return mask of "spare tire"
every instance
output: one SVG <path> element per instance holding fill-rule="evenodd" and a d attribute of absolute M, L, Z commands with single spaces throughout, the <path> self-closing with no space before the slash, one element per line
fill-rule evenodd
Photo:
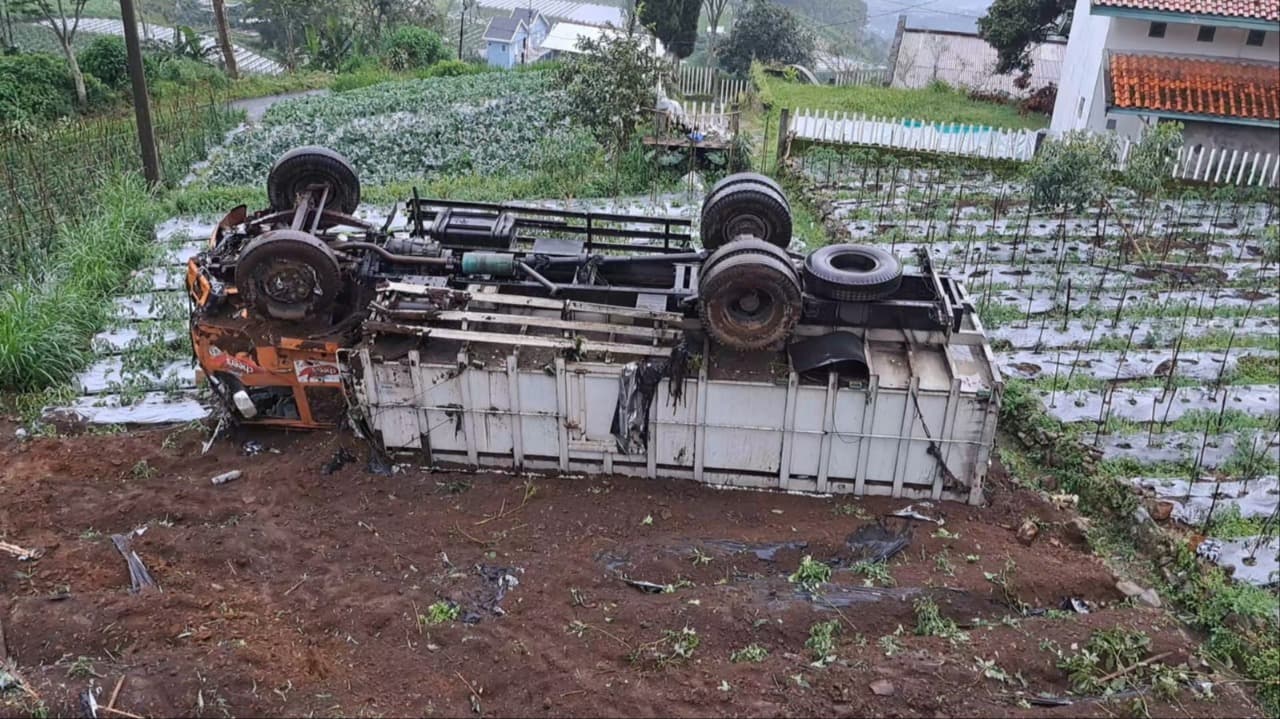
<path fill-rule="evenodd" d="M 824 247 L 809 254 L 804 261 L 803 274 L 805 289 L 810 293 L 821 298 L 839 301 L 869 301 L 883 298 L 896 292 L 901 285 L 902 273 L 902 263 L 889 252 L 877 247 L 851 244 L 837 244 Z"/>
<path fill-rule="evenodd" d="M 726 176 L 713 185 L 704 197 L 703 205 L 704 209 L 717 194 L 724 189 L 734 185 L 752 182 L 764 185 L 775 191 L 789 210 L 789 203 L 781 186 L 772 178 L 764 174 L 752 172 L 741 172 Z"/>
<path fill-rule="evenodd" d="M 314 185 L 326 185 L 330 188 L 326 205 L 346 214 L 352 214 L 359 205 L 361 190 L 357 173 L 351 164 L 340 154 L 328 148 L 317 146 L 304 146 L 289 151 L 276 160 L 267 177 L 267 195 L 272 210 L 281 211 L 294 208 L 298 194 Z"/>
<path fill-rule="evenodd" d="M 790 244 L 792 233 L 792 219 L 790 210 L 781 194 L 769 186 L 756 182 L 745 182 L 727 187 L 709 199 L 702 212 L 700 234 L 703 247 L 713 250 L 743 235 L 752 236 L 784 249 Z"/>
<path fill-rule="evenodd" d="M 748 351 L 764 349 L 781 343 L 788 338 L 799 321 L 803 306 L 803 299 L 793 267 L 771 256 L 753 253 L 746 253 L 723 259 L 701 277 L 699 284 L 699 312 L 703 329 L 718 343 L 733 350 Z"/>
<path fill-rule="evenodd" d="M 282 320 L 302 320 L 320 313 L 331 306 L 342 288 L 341 272 L 336 255 L 327 245 L 309 233 L 289 228 L 266 232 L 249 242 L 240 254 L 235 271 L 235 284 L 248 302 L 261 314 Z"/>

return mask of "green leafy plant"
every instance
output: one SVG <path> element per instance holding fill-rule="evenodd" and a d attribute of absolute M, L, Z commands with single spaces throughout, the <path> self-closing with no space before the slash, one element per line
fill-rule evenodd
<path fill-rule="evenodd" d="M 811 625 L 805 647 L 810 650 L 815 660 L 814 664 L 818 666 L 824 666 L 835 660 L 836 651 L 836 637 L 840 632 L 840 624 L 838 620 L 829 620 Z"/>
<path fill-rule="evenodd" d="M 455 621 L 461 616 L 461 609 L 456 603 L 446 600 L 442 600 L 433 603 L 427 607 L 426 615 L 419 615 L 418 620 L 420 624 L 427 625 L 437 625 Z"/>
<path fill-rule="evenodd" d="M 919 597 L 913 604 L 916 621 L 915 634 L 922 636 L 938 636 L 948 640 L 953 643 L 969 642 L 969 635 L 959 629 L 954 621 L 941 616 L 939 608 L 930 597 Z"/>
<path fill-rule="evenodd" d="M 799 584 L 808 591 L 814 592 L 831 579 L 831 567 L 823 563 L 812 559 L 811 555 L 804 555 L 797 570 L 787 578 L 789 582 Z"/>
<path fill-rule="evenodd" d="M 753 643 L 736 650 L 731 653 L 730 658 L 731 662 L 738 663 L 748 662 L 753 663 L 758 663 L 763 661 L 769 654 L 768 650 L 756 643 Z"/>
<path fill-rule="evenodd" d="M 878 584 L 881 586 L 894 586 L 896 583 L 886 564 L 882 562 L 871 562 L 864 561 L 856 563 L 852 568 L 855 573 L 864 576 L 864 585 L 868 587 L 874 586 Z"/>

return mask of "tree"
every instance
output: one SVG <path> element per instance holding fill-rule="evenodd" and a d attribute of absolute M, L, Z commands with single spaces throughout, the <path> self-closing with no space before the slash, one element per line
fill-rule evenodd
<path fill-rule="evenodd" d="M 1097 135 L 1082 131 L 1067 132 L 1061 139 L 1048 139 L 1027 167 L 1027 180 L 1031 193 L 1031 203 L 1035 208 L 1079 211 L 1091 204 L 1108 189 L 1109 177 L 1117 155 L 1113 138 L 1107 135 Z"/>
<path fill-rule="evenodd" d="M 222 53 L 226 72 L 230 78 L 235 79 L 238 75 L 237 63 L 230 37 L 230 33 L 225 6 L 225 0 L 212 0 L 212 7 L 219 45 Z"/>
<path fill-rule="evenodd" d="M 626 148 L 638 124 L 655 105 L 654 90 L 661 77 L 663 62 L 651 52 L 646 38 L 630 30 L 626 34 L 606 35 L 598 40 L 582 37 L 577 45 L 583 54 L 572 56 L 558 70 L 557 80 L 568 94 L 573 116 L 603 140 L 610 142 L 615 149 Z"/>
<path fill-rule="evenodd" d="M 78 104 L 83 108 L 87 103 L 87 94 L 84 77 L 77 60 L 73 44 L 87 0 L 31 0 L 31 6 L 47 23 L 52 29 L 67 61 L 69 70 L 74 86 Z"/>
<path fill-rule="evenodd" d="M 702 0 L 644 0 L 639 7 L 639 17 L 641 24 L 662 41 L 668 52 L 679 58 L 685 58 L 692 54 L 695 46 L 698 32 L 698 20 L 702 5 Z"/>
<path fill-rule="evenodd" d="M 1029 72 L 1034 62 L 1031 53 L 1034 46 L 1042 42 L 1051 35 L 1066 35 L 1069 31 L 1074 2 L 1070 0 L 994 0 L 986 14 L 978 20 L 979 35 L 998 51 L 996 73 L 1007 74 L 1014 71 Z"/>
<path fill-rule="evenodd" d="M 766 63 L 803 64 L 811 62 L 815 44 L 814 38 L 801 24 L 796 15 L 789 10 L 768 0 L 751 0 L 736 18 L 730 35 L 719 54 L 720 65 L 727 71 L 745 76 L 753 60 Z"/>
<path fill-rule="evenodd" d="M 730 0 L 702 0 L 702 7 L 704 11 L 709 25 L 708 36 L 708 50 L 710 55 L 714 57 L 718 35 L 719 25 L 724 14 L 730 4 Z"/>

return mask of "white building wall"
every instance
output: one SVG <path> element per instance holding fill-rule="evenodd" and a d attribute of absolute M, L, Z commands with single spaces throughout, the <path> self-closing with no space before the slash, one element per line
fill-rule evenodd
<path fill-rule="evenodd" d="M 1059 81 L 1065 49 L 1065 43 L 1044 43 L 1033 50 L 1034 62 L 1030 84 L 1026 90 L 1019 89 L 1012 84 L 1018 73 L 1001 75 L 994 72 L 998 53 L 982 37 L 908 29 L 903 32 L 891 83 L 892 87 L 923 88 L 938 79 L 953 86 L 987 92 L 1001 92 L 1020 97 L 1048 84 L 1055 84 Z"/>
<path fill-rule="evenodd" d="M 1223 26 L 1216 27 L 1214 40 L 1210 42 L 1198 42 L 1196 38 L 1200 25 L 1192 23 L 1168 23 L 1164 38 L 1148 38 L 1150 22 L 1126 18 L 1113 18 L 1112 28 L 1108 48 L 1115 51 L 1148 52 L 1168 54 L 1212 56 L 1216 58 L 1253 60 L 1274 63 L 1280 58 L 1280 33 L 1273 31 L 1266 32 L 1262 46 L 1249 46 L 1245 44 L 1248 30 Z"/>
<path fill-rule="evenodd" d="M 1059 89 L 1050 126 L 1051 131 L 1057 133 L 1081 129 L 1101 129 L 1106 120 L 1099 121 L 1094 115 L 1105 102 L 1105 93 L 1102 87 L 1102 65 L 1113 18 L 1090 14 L 1092 0 L 1077 0 L 1060 78 Z M 1099 127 L 1092 127 L 1091 120 L 1096 121 Z"/>

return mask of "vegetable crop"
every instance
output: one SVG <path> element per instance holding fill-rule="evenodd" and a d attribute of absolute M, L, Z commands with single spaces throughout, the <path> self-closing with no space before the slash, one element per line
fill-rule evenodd
<path fill-rule="evenodd" d="M 238 135 L 212 158 L 205 180 L 210 186 L 260 184 L 275 158 L 297 145 L 324 145 L 344 154 L 358 170 L 363 183 L 375 184 L 454 175 L 489 175 L 533 169 L 548 160 L 547 154 L 561 154 L 570 147 L 594 151 L 595 146 L 568 118 L 565 96 L 545 73 L 486 73 L 477 75 L 385 83 L 345 93 L 313 96 L 278 104 L 267 112 L 260 126 Z"/>

